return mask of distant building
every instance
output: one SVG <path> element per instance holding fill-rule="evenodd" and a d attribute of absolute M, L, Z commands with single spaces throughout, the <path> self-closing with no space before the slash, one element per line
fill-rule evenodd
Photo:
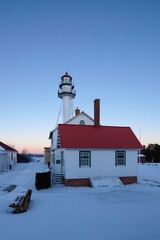
<path fill-rule="evenodd" d="M 10 161 L 8 156 L 6 155 L 8 154 L 0 151 L 0 172 L 2 172 L 10 168 Z"/>
<path fill-rule="evenodd" d="M 45 164 L 51 163 L 50 162 L 50 148 L 48 147 L 46 147 L 44 148 L 45 152 L 45 158 L 44 156 Z"/>
<path fill-rule="evenodd" d="M 11 169 L 13 165 L 17 163 L 17 151 L 11 147 L 7 145 L 2 142 L 0 142 L 0 169 L 1 169 L 0 171 L 4 171 L 6 169 Z"/>
<path fill-rule="evenodd" d="M 28 154 L 28 155 L 32 162 L 33 161 L 43 161 L 44 159 L 44 154 Z"/>

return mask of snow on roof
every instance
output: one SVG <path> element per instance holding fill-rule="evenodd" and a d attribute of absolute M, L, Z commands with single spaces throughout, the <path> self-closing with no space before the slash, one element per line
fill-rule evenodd
<path fill-rule="evenodd" d="M 61 148 L 88 148 L 93 149 L 91 148 L 104 149 L 143 149 L 142 145 L 140 143 L 137 138 L 134 134 L 130 127 L 123 127 L 105 126 L 101 126 L 97 128 L 93 125 L 79 125 L 63 124 L 59 124 L 59 132 L 60 136 Z"/>
<path fill-rule="evenodd" d="M 139 157 L 145 157 L 145 155 L 141 154 L 136 155 Z"/>
<path fill-rule="evenodd" d="M 11 151 L 15 151 L 18 152 L 16 150 L 9 146 L 0 141 L 0 146 L 5 150 Z"/>

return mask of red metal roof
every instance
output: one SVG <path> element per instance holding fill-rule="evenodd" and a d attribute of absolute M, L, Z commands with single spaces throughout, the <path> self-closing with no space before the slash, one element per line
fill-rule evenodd
<path fill-rule="evenodd" d="M 141 149 L 143 148 L 137 138 L 134 134 L 130 127 L 119 127 L 105 126 L 101 126 L 98 128 L 92 125 L 79 125 L 63 124 L 59 124 L 59 132 L 60 136 L 61 148 L 84 148 L 111 149 Z"/>
<path fill-rule="evenodd" d="M 0 146 L 6 150 L 11 151 L 15 151 L 18 152 L 16 150 L 7 145 L 2 142 L 0 142 Z"/>
<path fill-rule="evenodd" d="M 88 114 L 83 111 L 82 110 L 79 114 L 66 121 L 64 124 L 67 124 L 74 119 L 81 115 L 84 115 L 88 118 L 94 123 L 94 119 L 88 115 Z M 52 135 L 55 130 L 57 130 L 58 127 L 55 128 L 55 129 L 51 131 L 49 135 L 49 139 L 51 139 Z"/>

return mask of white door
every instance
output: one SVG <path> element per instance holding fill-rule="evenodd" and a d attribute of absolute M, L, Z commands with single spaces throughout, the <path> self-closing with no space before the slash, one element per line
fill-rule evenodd
<path fill-rule="evenodd" d="M 61 172 L 61 161 L 60 157 L 56 157 L 55 160 L 55 172 Z"/>

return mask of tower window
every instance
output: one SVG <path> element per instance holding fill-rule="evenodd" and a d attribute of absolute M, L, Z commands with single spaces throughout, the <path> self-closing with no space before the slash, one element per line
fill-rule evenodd
<path fill-rule="evenodd" d="M 65 77 L 64 79 L 64 83 L 65 83 L 69 84 L 70 82 L 70 78 L 69 77 Z"/>
<path fill-rule="evenodd" d="M 80 120 L 79 124 L 81 125 L 85 125 L 85 121 L 84 120 Z"/>

